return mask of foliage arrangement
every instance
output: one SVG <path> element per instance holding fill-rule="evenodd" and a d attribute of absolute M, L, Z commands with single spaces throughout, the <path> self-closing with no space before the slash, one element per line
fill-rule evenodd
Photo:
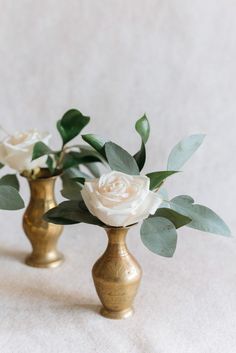
<path fill-rule="evenodd" d="M 143 215 L 143 220 L 140 231 L 142 240 L 145 246 L 153 252 L 162 256 L 169 257 L 173 256 L 176 248 L 177 240 L 177 230 L 181 227 L 186 226 L 208 232 L 226 236 L 230 236 L 230 230 L 223 220 L 214 212 L 205 206 L 195 203 L 193 198 L 187 195 L 183 195 L 177 196 L 169 200 L 167 194 L 163 188 L 163 184 L 167 178 L 178 173 L 183 166 L 202 143 L 205 135 L 199 134 L 186 137 L 175 146 L 171 151 L 168 160 L 166 170 L 149 172 L 145 177 L 149 179 L 149 184 L 150 192 L 156 193 L 162 198 L 162 202 L 157 208 L 154 214 L 150 213 L 148 217 Z M 97 158 L 99 158 L 113 171 L 124 174 L 124 178 L 129 178 L 132 187 L 132 178 L 129 177 L 134 175 L 133 181 L 139 175 L 145 165 L 146 157 L 146 144 L 149 138 L 150 130 L 150 126 L 146 114 L 135 123 L 135 128 L 141 139 L 140 149 L 133 156 L 123 148 L 112 141 L 103 139 L 96 135 L 92 134 L 83 135 L 82 138 L 93 150 Z M 68 184 L 71 184 L 72 192 L 68 192 L 68 189 L 63 190 L 62 194 L 71 200 L 63 202 L 56 207 L 47 212 L 44 217 L 48 222 L 59 224 L 67 224 L 86 223 L 106 228 L 112 225 L 102 221 L 98 216 L 98 209 L 105 206 L 99 203 L 97 210 L 93 207 L 89 205 L 89 200 L 82 195 L 85 195 L 86 184 L 90 179 L 81 174 L 76 177 L 68 178 Z M 95 180 L 97 185 L 101 185 L 103 176 Z M 91 197 L 95 191 L 91 190 Z M 119 205 L 119 212 L 123 211 Z M 121 178 L 117 173 L 116 178 Z M 87 190 L 91 186 L 87 184 Z"/>
<path fill-rule="evenodd" d="M 3 130 L 6 136 L 0 143 L 0 157 L 1 167 L 6 165 L 18 173 L 4 176 L 0 181 L 0 208 L 9 209 L 17 209 L 23 207 L 22 200 L 17 191 L 19 188 L 19 183 L 17 178 L 17 174 L 24 176 L 30 179 L 45 178 L 60 175 L 62 179 L 65 196 L 73 194 L 77 186 L 76 182 L 71 181 L 72 177 L 83 177 L 96 176 L 98 168 L 96 162 L 102 162 L 103 158 L 95 151 L 87 146 L 79 145 L 68 146 L 69 142 L 80 134 L 90 121 L 90 117 L 83 115 L 78 109 L 71 109 L 65 113 L 61 119 L 57 121 L 57 129 L 60 135 L 62 141 L 61 148 L 57 150 L 52 150 L 49 145 L 51 135 L 47 133 L 41 133 L 35 129 L 23 132 L 17 132 L 11 135 Z"/>
<path fill-rule="evenodd" d="M 57 121 L 57 128 L 62 140 L 62 144 L 60 150 L 53 150 L 41 140 L 34 145 L 32 160 L 33 161 L 43 156 L 47 156 L 46 164 L 50 172 L 50 176 L 61 174 L 70 169 L 73 168 L 77 169 L 77 173 L 74 171 L 78 177 L 87 175 L 80 170 L 80 166 L 85 166 L 91 173 L 93 169 L 89 167 L 90 163 L 102 162 L 102 159 L 98 153 L 82 145 L 67 146 L 69 142 L 80 134 L 83 129 L 87 126 L 90 121 L 90 117 L 83 115 L 78 109 L 71 109 L 65 113 L 61 119 Z M 66 181 L 66 176 L 63 177 Z M 68 175 L 72 175 L 69 172 Z"/>

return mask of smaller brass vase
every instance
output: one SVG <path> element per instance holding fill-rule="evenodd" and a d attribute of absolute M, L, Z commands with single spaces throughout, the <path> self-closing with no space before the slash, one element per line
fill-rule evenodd
<path fill-rule="evenodd" d="M 63 226 L 50 223 L 43 220 L 43 215 L 50 209 L 57 206 L 54 195 L 54 189 L 57 176 L 48 177 L 46 171 L 42 169 L 42 174 L 39 178 L 34 180 L 27 178 L 29 184 L 31 195 L 29 204 L 23 216 L 23 228 L 32 246 L 33 252 L 26 258 L 25 263 L 30 266 L 42 268 L 51 268 L 59 266 L 63 262 L 64 258 L 62 254 L 57 249 L 57 243 L 63 229 Z"/>
<path fill-rule="evenodd" d="M 126 245 L 125 239 L 129 228 L 107 228 L 106 230 L 108 237 L 108 246 L 104 253 L 93 266 L 92 273 L 95 286 L 97 293 L 103 305 L 100 312 L 102 316 L 112 319 L 121 319 L 129 317 L 133 314 L 133 310 L 132 305 L 140 283 L 142 274 L 142 269 L 136 260 L 129 252 Z"/>

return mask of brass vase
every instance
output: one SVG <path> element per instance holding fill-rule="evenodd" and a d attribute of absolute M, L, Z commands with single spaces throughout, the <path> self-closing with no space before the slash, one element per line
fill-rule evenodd
<path fill-rule="evenodd" d="M 121 319 L 129 317 L 133 314 L 133 310 L 132 305 L 138 289 L 141 280 L 142 270 L 138 263 L 128 250 L 126 244 L 125 239 L 129 228 L 107 228 L 106 230 L 108 237 L 108 244 L 104 253 L 93 266 L 92 273 L 95 286 L 97 293 L 103 305 L 100 312 L 105 317 L 113 319 Z"/>
<path fill-rule="evenodd" d="M 63 262 L 64 258 L 62 254 L 57 249 L 57 243 L 63 229 L 63 226 L 50 223 L 43 220 L 43 215 L 50 209 L 57 205 L 55 200 L 54 191 L 55 183 L 57 176 L 48 177 L 46 171 L 42 170 L 41 176 L 35 180 L 27 178 L 29 184 L 31 195 L 29 204 L 23 216 L 23 228 L 32 246 L 33 251 L 25 260 L 26 264 L 30 266 L 42 268 L 51 268 L 59 266 Z"/>

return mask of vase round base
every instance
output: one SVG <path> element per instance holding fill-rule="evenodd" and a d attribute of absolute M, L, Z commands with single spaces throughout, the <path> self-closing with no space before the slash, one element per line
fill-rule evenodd
<path fill-rule="evenodd" d="M 61 265 L 64 261 L 64 257 L 63 255 L 59 253 L 56 257 L 53 258 L 47 257 L 43 259 L 36 256 L 32 254 L 26 257 L 25 262 L 25 264 L 32 267 L 41 268 L 55 268 Z"/>
<path fill-rule="evenodd" d="M 121 311 L 112 311 L 105 309 L 107 308 L 102 307 L 100 310 L 100 313 L 103 317 L 116 320 L 129 318 L 130 317 L 132 316 L 134 312 L 133 308 L 126 309 Z"/>

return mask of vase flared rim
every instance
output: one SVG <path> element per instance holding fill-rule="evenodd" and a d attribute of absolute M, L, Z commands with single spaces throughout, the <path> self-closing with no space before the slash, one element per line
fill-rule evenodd
<path fill-rule="evenodd" d="M 118 227 L 106 225 L 103 227 L 105 230 L 111 230 L 109 229 L 116 230 L 122 230 L 120 229 L 128 230 L 132 228 L 139 223 L 135 223 L 127 226 L 121 227 L 123 226 L 119 227 Z"/>
<path fill-rule="evenodd" d="M 55 179 L 61 175 L 63 173 L 60 171 L 58 171 L 57 174 L 53 175 L 51 175 L 49 169 L 47 168 L 40 168 L 40 171 L 38 175 L 35 179 L 29 176 L 25 175 L 22 172 L 20 175 L 25 178 L 29 181 L 35 181 L 51 180 Z"/>

